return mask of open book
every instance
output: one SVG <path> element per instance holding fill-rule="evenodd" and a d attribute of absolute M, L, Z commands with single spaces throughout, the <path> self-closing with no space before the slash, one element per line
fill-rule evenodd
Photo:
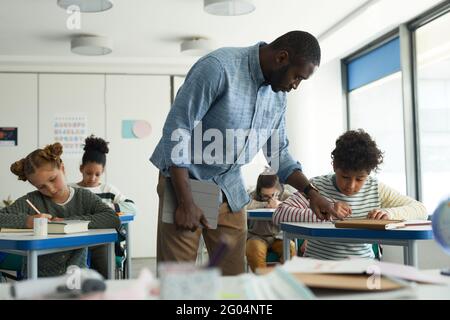
<path fill-rule="evenodd" d="M 66 234 L 83 232 L 87 232 L 90 221 L 80 220 L 65 220 L 63 221 L 49 221 L 48 224 L 48 234 Z"/>

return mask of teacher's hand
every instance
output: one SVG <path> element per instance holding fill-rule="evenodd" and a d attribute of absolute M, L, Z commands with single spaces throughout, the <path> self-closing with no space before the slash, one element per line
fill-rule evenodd
<path fill-rule="evenodd" d="M 195 205 L 192 201 L 191 203 L 183 203 L 176 208 L 175 215 L 175 225 L 177 229 L 182 230 L 189 230 L 194 232 L 201 226 L 207 228 L 211 228 L 203 212 L 200 208 Z"/>
<path fill-rule="evenodd" d="M 309 193 L 310 207 L 316 215 L 320 220 L 330 220 L 331 216 L 341 219 L 345 217 L 345 215 L 341 213 L 336 212 L 334 208 L 333 203 L 315 191 L 312 191 Z"/>

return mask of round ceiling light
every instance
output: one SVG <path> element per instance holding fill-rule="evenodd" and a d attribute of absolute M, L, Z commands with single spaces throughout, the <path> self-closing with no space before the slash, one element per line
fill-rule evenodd
<path fill-rule="evenodd" d="M 79 36 L 71 39 L 71 51 L 76 54 L 92 56 L 100 55 L 104 55 L 108 54 L 112 52 L 112 41 L 106 37 L 92 36 Z"/>
<path fill-rule="evenodd" d="M 199 38 L 195 38 L 193 39 L 187 40 L 182 42 L 180 46 L 181 52 L 187 55 L 196 56 L 201 56 L 206 54 L 212 51 L 212 43 L 210 40 Z"/>
<path fill-rule="evenodd" d="M 255 9 L 255 7 L 251 0 L 204 0 L 204 10 L 208 13 L 215 15 L 226 16 L 234 16 L 247 14 L 253 12 Z"/>
<path fill-rule="evenodd" d="M 57 3 L 59 6 L 67 10 L 69 7 L 74 6 L 78 7 L 81 12 L 100 12 L 105 11 L 113 7 L 113 2 L 110 0 L 58 0 Z"/>

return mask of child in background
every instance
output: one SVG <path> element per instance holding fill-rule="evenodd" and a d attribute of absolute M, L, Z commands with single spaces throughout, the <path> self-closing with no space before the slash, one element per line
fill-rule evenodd
<path fill-rule="evenodd" d="M 266 259 L 269 248 L 274 252 L 282 259 L 283 255 L 283 244 L 282 237 L 279 226 L 275 225 L 270 221 L 249 220 L 249 226 L 246 247 L 246 251 L 247 261 L 253 273 L 258 268 L 262 268 L 266 267 Z M 281 202 L 288 198 L 293 193 L 286 190 L 280 183 L 277 175 L 268 173 L 264 173 L 258 176 L 256 190 L 250 194 L 251 200 L 246 210 L 265 208 L 277 208 Z M 295 244 L 291 240 L 291 256 L 295 255 Z"/>
<path fill-rule="evenodd" d="M 97 197 L 90 192 L 85 190 L 72 188 L 65 183 L 64 165 L 61 159 L 63 149 L 61 143 L 55 143 L 42 149 L 38 149 L 11 165 L 11 171 L 21 180 L 30 182 L 37 190 L 18 199 L 11 205 L 0 210 L 0 228 L 33 228 L 34 218 L 46 218 L 53 221 L 60 221 L 65 219 L 76 220 L 90 220 L 89 229 L 106 228 L 119 228 L 120 221 L 112 209 L 107 206 Z M 86 249 L 79 249 L 66 252 L 38 256 L 38 277 L 63 275 L 69 265 L 75 265 L 86 268 Z M 38 214 L 26 203 L 27 198 L 43 214 Z M 22 272 L 26 271 L 25 265 Z"/>
<path fill-rule="evenodd" d="M 104 203 L 114 210 L 118 214 L 123 213 L 132 214 L 136 214 L 136 208 L 133 202 L 125 197 L 117 188 L 110 184 L 102 183 L 101 178 L 104 172 L 106 163 L 106 155 L 109 151 L 108 144 L 104 139 L 91 135 L 85 139 L 84 153 L 82 158 L 82 162 L 80 166 L 80 171 L 82 175 L 82 180 L 77 183 L 72 183 L 71 186 L 88 190 L 95 194 L 102 199 Z M 99 271 L 102 275 L 106 275 L 107 271 L 107 247 L 104 245 L 89 248 L 92 268 Z"/>
<path fill-rule="evenodd" d="M 427 219 L 427 213 L 423 204 L 407 196 L 401 194 L 370 175 L 373 170 L 377 170 L 383 159 L 382 153 L 369 135 L 361 129 L 354 131 L 348 131 L 339 137 L 336 142 L 336 146 L 331 155 L 333 162 L 334 174 L 315 177 L 310 180 L 325 198 L 333 199 L 336 211 L 349 219 L 365 218 L 374 219 Z M 371 244 L 348 243 L 334 241 L 308 240 L 304 256 L 313 258 L 337 260 L 351 257 L 374 258 L 374 253 Z M 297 192 L 280 206 L 276 211 L 273 217 L 274 223 L 278 224 L 285 221 L 294 222 L 321 222 L 309 207 L 309 202 L 301 193 Z"/>

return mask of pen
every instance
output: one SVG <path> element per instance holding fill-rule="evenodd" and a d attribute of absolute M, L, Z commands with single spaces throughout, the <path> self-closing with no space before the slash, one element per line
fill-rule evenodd
<path fill-rule="evenodd" d="M 26 201 L 30 206 L 37 214 L 41 214 L 41 213 L 27 198 Z"/>

